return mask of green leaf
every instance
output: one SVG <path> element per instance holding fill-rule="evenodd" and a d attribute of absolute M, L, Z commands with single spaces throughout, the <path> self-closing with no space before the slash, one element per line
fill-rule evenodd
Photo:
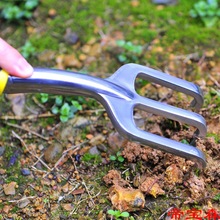
<path fill-rule="evenodd" d="M 41 94 L 41 101 L 42 103 L 46 103 L 48 101 L 49 95 L 45 93 L 41 93 L 40 96 Z"/>
<path fill-rule="evenodd" d="M 68 116 L 70 111 L 70 107 L 68 103 L 64 103 L 60 110 L 61 115 L 66 116 Z"/>
<path fill-rule="evenodd" d="M 69 118 L 67 117 L 69 116 L 61 115 L 60 114 L 60 118 L 61 122 L 67 122 Z"/>
<path fill-rule="evenodd" d="M 124 54 L 120 54 L 119 56 L 118 54 L 118 60 L 123 63 L 124 62 L 126 62 L 127 58 Z"/>
<path fill-rule="evenodd" d="M 52 110 L 51 110 L 53 114 L 58 114 L 59 112 L 59 108 L 56 106 L 52 107 Z"/>
<path fill-rule="evenodd" d="M 119 162 L 124 162 L 125 159 L 121 156 L 119 156 L 118 159 Z"/>
<path fill-rule="evenodd" d="M 106 212 L 110 215 L 114 215 L 113 216 L 115 215 L 115 211 L 113 210 L 108 210 L 108 212 Z"/>
<path fill-rule="evenodd" d="M 71 101 L 71 102 L 73 106 L 77 108 L 78 110 L 82 110 L 82 106 L 78 101 L 74 100 Z"/>
<path fill-rule="evenodd" d="M 37 0 L 27 0 L 24 6 L 25 8 L 25 9 L 29 10 L 33 10 L 39 3 L 39 1 Z"/>
<path fill-rule="evenodd" d="M 184 140 L 181 140 L 181 143 L 189 145 L 189 143 L 186 139 L 182 139 Z"/>
<path fill-rule="evenodd" d="M 110 156 L 110 160 L 115 161 L 117 159 L 116 156 L 112 155 Z"/>
<path fill-rule="evenodd" d="M 122 217 L 126 217 L 125 218 L 130 216 L 131 215 L 127 212 L 122 212 L 120 216 Z"/>
<path fill-rule="evenodd" d="M 122 47 L 125 45 L 125 41 L 123 40 L 117 40 L 116 42 L 117 46 Z"/>
<path fill-rule="evenodd" d="M 59 95 L 61 96 L 56 96 L 55 103 L 56 105 L 61 106 L 63 101 L 63 96 Z"/>

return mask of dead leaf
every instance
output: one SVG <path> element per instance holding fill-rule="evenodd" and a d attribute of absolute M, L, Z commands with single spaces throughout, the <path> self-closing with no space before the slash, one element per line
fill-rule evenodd
<path fill-rule="evenodd" d="M 2 210 L 5 214 L 8 214 L 12 207 L 8 205 L 5 205 Z"/>
<path fill-rule="evenodd" d="M 7 97 L 7 99 L 9 99 L 12 105 L 12 109 L 13 113 L 17 116 L 22 116 L 24 115 L 25 99 L 25 95 L 23 94 L 8 94 Z"/>
<path fill-rule="evenodd" d="M 30 202 L 31 201 L 27 198 L 26 197 L 25 195 L 23 198 L 22 196 L 22 199 L 18 202 L 17 206 L 20 208 L 23 208 L 27 206 Z"/>
<path fill-rule="evenodd" d="M 155 198 L 159 195 L 163 195 L 165 194 L 164 189 L 163 191 L 157 182 L 157 177 L 148 177 L 142 184 L 141 182 L 140 189 L 141 191 L 147 194 L 149 194 L 155 197 Z"/>
<path fill-rule="evenodd" d="M 166 181 L 170 184 L 175 185 L 177 183 L 182 183 L 183 173 L 176 165 L 177 164 L 173 164 L 169 166 L 168 166 L 165 172 L 166 176 Z"/>
<path fill-rule="evenodd" d="M 17 185 L 17 183 L 15 182 L 11 182 L 7 184 L 5 184 L 4 183 L 3 188 L 5 195 L 15 195 L 16 191 L 15 189 Z"/>
<path fill-rule="evenodd" d="M 84 193 L 85 191 L 85 189 L 81 188 L 82 189 L 77 189 L 72 192 L 72 195 L 79 195 Z"/>
<path fill-rule="evenodd" d="M 62 208 L 66 210 L 66 211 L 70 211 L 73 210 L 74 206 L 72 203 L 65 203 L 67 204 L 62 204 Z"/>
<path fill-rule="evenodd" d="M 143 194 L 139 189 L 127 188 L 123 188 L 119 186 L 115 185 L 110 188 L 109 196 L 113 206 L 117 209 L 121 211 L 133 211 L 138 210 L 144 207 L 145 203 L 145 198 Z"/>

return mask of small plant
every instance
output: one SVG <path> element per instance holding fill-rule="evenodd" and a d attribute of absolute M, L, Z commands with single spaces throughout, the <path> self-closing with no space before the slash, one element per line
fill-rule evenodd
<path fill-rule="evenodd" d="M 220 193 L 216 195 L 215 195 L 213 199 L 214 201 L 219 202 L 220 202 Z"/>
<path fill-rule="evenodd" d="M 120 40 L 116 41 L 117 46 L 118 46 L 124 50 L 117 56 L 117 57 L 120 62 L 125 63 L 132 62 L 136 62 L 141 54 L 143 50 L 143 47 L 139 45 L 135 45 L 131 42 L 129 41 Z"/>
<path fill-rule="evenodd" d="M 32 44 L 30 41 L 26 41 L 26 43 L 22 46 L 20 50 L 22 55 L 27 59 L 34 55 L 36 51 L 36 49 Z"/>
<path fill-rule="evenodd" d="M 87 162 L 93 162 L 91 163 L 97 164 L 101 162 L 101 156 L 98 154 L 85 153 L 82 157 L 82 161 Z"/>
<path fill-rule="evenodd" d="M 200 18 L 206 27 L 213 27 L 216 23 L 217 22 L 219 17 L 220 17 L 220 11 L 217 0 L 208 0 L 206 1 L 200 1 L 194 4 L 193 10 L 192 8 L 190 11 L 190 13 L 191 17 L 195 18 L 198 17 Z"/>
<path fill-rule="evenodd" d="M 109 211 L 108 209 L 108 214 L 112 216 L 117 220 L 120 220 L 122 216 L 122 218 L 127 218 L 131 215 L 127 212 L 122 212 L 118 210 L 114 210 L 110 209 Z"/>
<path fill-rule="evenodd" d="M 191 145 L 190 144 L 186 139 L 182 139 L 181 142 L 182 143 L 187 145 Z"/>
<path fill-rule="evenodd" d="M 30 19 L 33 15 L 33 10 L 38 6 L 39 2 L 39 0 L 19 0 L 17 1 L 10 1 L 7 3 L 5 2 L 0 4 L 0 8 L 3 8 L 0 16 L 7 20 L 12 21 L 24 19 Z"/>
<path fill-rule="evenodd" d="M 66 122 L 70 119 L 74 117 L 74 115 L 78 110 L 82 110 L 82 105 L 76 100 L 74 100 L 70 97 L 64 97 L 60 95 L 56 96 L 51 96 L 47 94 L 43 93 L 41 93 L 40 96 L 40 100 L 42 103 L 53 102 L 52 110 L 51 110 L 53 114 L 59 114 L 61 122 Z"/>
<path fill-rule="evenodd" d="M 125 159 L 124 158 L 121 154 L 120 150 L 119 152 L 116 153 L 116 155 L 112 155 L 110 156 L 110 160 L 114 161 L 118 161 L 122 163 L 122 161 L 123 163 Z"/>

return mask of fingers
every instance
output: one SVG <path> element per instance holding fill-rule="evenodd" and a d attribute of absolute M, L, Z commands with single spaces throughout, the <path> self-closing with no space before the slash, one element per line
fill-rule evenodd
<path fill-rule="evenodd" d="M 7 43 L 2 39 L 0 37 L 0 67 L 6 71 L 11 75 L 24 78 L 31 76 L 33 72 L 33 68 L 23 57 L 19 52 Z"/>

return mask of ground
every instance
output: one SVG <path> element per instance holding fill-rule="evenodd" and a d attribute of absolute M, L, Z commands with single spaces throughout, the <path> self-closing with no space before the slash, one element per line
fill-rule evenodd
<path fill-rule="evenodd" d="M 1 37 L 20 50 L 33 66 L 56 68 L 80 72 L 102 78 L 108 77 L 124 64 L 132 62 L 147 66 L 196 83 L 204 91 L 204 105 L 198 112 L 206 119 L 208 130 L 206 138 L 196 138 L 196 147 L 203 151 L 207 160 L 206 169 L 201 169 L 194 162 L 129 141 L 118 134 L 101 104 L 90 98 L 76 96 L 72 97 L 41 94 L 29 94 L 1 95 L 0 134 L 0 219 L 113 219 L 112 215 L 108 214 L 108 210 L 119 210 L 121 214 L 126 211 L 131 215 L 126 219 L 199 219 L 214 219 L 214 214 L 220 211 L 220 146 L 219 142 L 220 70 L 220 20 L 211 28 L 206 28 L 200 19 L 190 17 L 189 13 L 196 1 L 180 1 L 173 5 L 158 5 L 145 0 L 135 0 L 124 2 L 116 0 L 106 1 L 89 1 L 85 0 L 69 1 L 42 0 L 31 12 L 33 17 L 26 19 L 16 19 L 12 21 L 0 18 L 0 29 Z M 155 115 L 135 109 L 134 114 L 135 121 L 140 128 L 165 137 L 186 143 L 191 143 L 195 128 Z M 141 95 L 189 110 L 190 99 L 182 94 L 174 92 L 166 88 L 138 79 L 136 83 L 136 90 Z M 6 3 L 0 3 L 2 10 Z"/>

